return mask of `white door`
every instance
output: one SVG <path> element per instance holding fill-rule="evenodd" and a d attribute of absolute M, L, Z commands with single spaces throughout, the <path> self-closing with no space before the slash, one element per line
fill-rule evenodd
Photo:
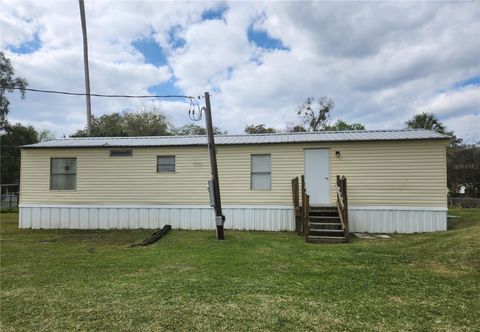
<path fill-rule="evenodd" d="M 310 205 L 330 205 L 330 155 L 330 149 L 305 149 L 304 162 L 304 169 L 305 181 L 307 192 L 310 196 Z"/>

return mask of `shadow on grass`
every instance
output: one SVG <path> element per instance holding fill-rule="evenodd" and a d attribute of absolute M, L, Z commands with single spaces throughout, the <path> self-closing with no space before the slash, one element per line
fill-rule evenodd
<path fill-rule="evenodd" d="M 480 224 L 480 208 L 472 208 L 470 209 L 449 209 L 448 213 L 447 230 L 458 230 L 468 228 Z"/>

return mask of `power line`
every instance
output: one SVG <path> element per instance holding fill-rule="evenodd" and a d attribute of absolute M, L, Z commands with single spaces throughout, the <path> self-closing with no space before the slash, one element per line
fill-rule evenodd
<path fill-rule="evenodd" d="M 199 121 L 202 119 L 202 115 L 203 111 L 204 108 L 199 106 L 198 100 L 194 99 L 189 99 L 190 103 L 190 105 L 188 113 L 190 120 L 195 121 Z M 201 98 L 199 97 L 198 97 L 199 99 Z"/>
<path fill-rule="evenodd" d="M 137 98 L 135 99 L 144 98 L 184 98 L 189 100 L 189 111 L 188 109 L 189 118 L 193 121 L 200 121 L 202 118 L 203 108 L 199 104 L 198 100 L 204 98 L 203 96 L 193 97 L 195 96 L 179 95 L 133 95 L 111 94 L 113 95 L 105 94 L 100 94 L 90 93 L 89 96 L 108 98 Z M 87 93 L 70 92 L 66 91 L 48 90 L 30 88 L 8 87 L 0 86 L 4 88 L 15 90 L 22 90 L 40 93 L 52 94 L 56 94 L 76 96 L 87 96 Z"/>
<path fill-rule="evenodd" d="M 113 98 L 177 98 L 196 99 L 196 98 L 200 99 L 202 97 L 198 97 L 183 95 L 134 95 L 112 94 L 102 94 L 90 93 L 89 95 L 94 97 Z M 30 88 L 24 88 L 14 87 L 10 89 L 19 90 L 22 90 L 41 93 L 56 94 L 78 96 L 87 96 L 87 93 L 83 93 L 63 91 L 51 90 L 46 90 Z M 9 89 L 11 87 L 1 87 Z"/>

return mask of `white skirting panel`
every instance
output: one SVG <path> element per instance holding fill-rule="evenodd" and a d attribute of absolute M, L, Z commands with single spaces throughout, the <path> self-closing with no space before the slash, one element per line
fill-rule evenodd
<path fill-rule="evenodd" d="M 360 206 L 362 207 L 349 206 L 349 232 L 391 233 L 407 233 L 424 232 L 447 231 L 447 208 L 412 207 L 392 206 L 388 207 L 384 206 Z"/>
<path fill-rule="evenodd" d="M 167 223 L 176 229 L 205 230 L 215 229 L 215 218 L 213 208 L 206 206 L 145 206 L 137 205 L 133 206 L 117 205 L 48 205 L 20 204 L 20 219 L 19 224 L 20 228 L 47 229 L 130 229 L 143 228 L 150 229 L 161 228 Z M 293 231 L 295 226 L 293 208 L 286 206 L 224 206 L 223 211 L 226 218 L 225 228 L 243 230 L 282 231 Z"/>
<path fill-rule="evenodd" d="M 214 213 L 212 208 L 205 206 L 160 205 L 156 206 L 127 205 L 52 205 L 20 204 L 20 228 L 49 229 L 114 229 L 159 228 L 167 224 L 177 229 L 204 230 L 215 229 Z M 351 232 L 389 233 L 404 233 L 445 231 L 447 227 L 447 208 L 413 207 L 359 206 L 349 206 L 349 223 Z M 225 206 L 223 210 L 226 217 L 225 229 L 243 230 L 284 231 L 293 231 L 295 227 L 293 208 L 286 206 Z"/>

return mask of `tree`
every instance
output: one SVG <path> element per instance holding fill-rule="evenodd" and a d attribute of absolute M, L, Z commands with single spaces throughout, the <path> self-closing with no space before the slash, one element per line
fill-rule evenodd
<path fill-rule="evenodd" d="M 9 106 L 10 104 L 5 94 L 7 92 L 12 92 L 16 89 L 20 89 L 21 97 L 24 98 L 25 96 L 25 90 L 28 85 L 27 81 L 21 77 L 15 76 L 15 72 L 13 68 L 9 59 L 5 55 L 1 50 L 0 53 L 0 124 L 1 128 L 7 127 L 7 122 L 6 117 L 9 112 Z"/>
<path fill-rule="evenodd" d="M 365 126 L 359 123 L 355 123 L 349 124 L 346 122 L 340 119 L 335 124 L 331 125 L 326 125 L 324 129 L 324 130 L 329 131 L 340 131 L 359 130 L 366 130 Z"/>
<path fill-rule="evenodd" d="M 55 134 L 51 131 L 47 129 L 43 130 L 42 129 L 39 133 L 38 131 L 38 138 L 39 142 L 45 142 L 53 140 L 56 138 Z"/>
<path fill-rule="evenodd" d="M 92 116 L 92 135 L 99 137 L 114 137 L 123 136 L 127 137 L 136 136 L 156 136 L 171 135 L 170 130 L 171 125 L 164 113 L 159 111 L 154 105 L 149 107 L 143 107 L 134 112 L 127 112 L 107 114 L 99 117 Z M 89 135 L 86 128 L 73 133 L 72 137 L 86 137 Z"/>
<path fill-rule="evenodd" d="M 447 178 L 448 186 L 453 193 L 459 185 L 464 185 L 466 189 L 465 195 L 472 198 L 476 198 L 480 197 L 480 147 L 470 146 L 464 146 L 460 147 L 453 147 L 447 150 Z"/>
<path fill-rule="evenodd" d="M 277 133 L 278 131 L 274 128 L 270 127 L 266 127 L 265 124 L 259 124 L 257 125 L 249 125 L 245 127 L 244 131 L 248 134 L 254 134 L 273 133 Z"/>
<path fill-rule="evenodd" d="M 128 136 L 133 136 L 126 133 L 124 114 L 120 113 L 111 113 L 113 114 L 103 115 L 99 117 L 92 115 L 92 136 L 105 137 Z M 81 130 L 77 130 L 71 137 L 88 137 L 88 129 L 86 128 Z"/>
<path fill-rule="evenodd" d="M 287 123 L 286 130 L 286 132 L 305 132 L 308 130 L 302 125 L 290 123 Z"/>
<path fill-rule="evenodd" d="M 438 119 L 433 113 L 424 113 L 426 112 L 420 114 L 414 115 L 413 118 L 405 122 L 407 128 L 416 129 L 425 129 L 445 134 L 446 128 Z"/>
<path fill-rule="evenodd" d="M 156 110 L 156 107 L 151 110 L 144 110 L 131 113 L 125 113 L 125 122 L 126 132 L 132 134 L 128 136 L 155 136 L 170 135 L 169 130 L 171 125 L 167 118 L 165 114 Z"/>
<path fill-rule="evenodd" d="M 412 129 L 424 129 L 433 131 L 450 136 L 451 136 L 450 143 L 451 146 L 456 146 L 461 145 L 462 139 L 456 137 L 453 131 L 448 131 L 443 123 L 440 122 L 436 115 L 432 113 L 428 113 L 424 112 L 413 116 L 411 119 L 405 122 L 406 127 Z"/>
<path fill-rule="evenodd" d="M 189 135 L 206 135 L 207 133 L 206 128 L 200 126 L 195 124 L 187 124 L 183 126 L 182 127 L 173 129 L 172 132 L 173 135 L 184 135 L 182 136 Z M 218 127 L 214 127 L 214 134 L 216 135 L 223 134 L 222 130 Z"/>
<path fill-rule="evenodd" d="M 24 145 L 37 143 L 39 140 L 37 131 L 31 126 L 25 126 L 18 123 L 14 125 L 11 125 L 7 123 L 0 137 L 1 145 L 1 184 L 9 184 L 18 183 L 20 176 L 20 146 Z"/>
<path fill-rule="evenodd" d="M 191 135 L 206 135 L 206 129 L 196 124 L 187 124 L 176 129 L 170 122 L 165 114 L 159 110 L 154 104 L 139 106 L 134 112 L 126 112 L 107 114 L 98 117 L 92 116 L 92 135 L 98 137 L 122 137 L 145 136 Z M 87 128 L 81 130 L 77 130 L 71 137 L 88 137 Z M 214 134 L 225 134 L 218 127 L 214 127 Z"/>
<path fill-rule="evenodd" d="M 297 107 L 297 115 L 303 120 L 304 124 L 308 126 L 308 131 L 317 131 L 322 130 L 326 126 L 330 111 L 334 109 L 334 101 L 326 96 L 323 96 L 316 100 L 312 97 L 307 98 L 304 102 Z"/>

